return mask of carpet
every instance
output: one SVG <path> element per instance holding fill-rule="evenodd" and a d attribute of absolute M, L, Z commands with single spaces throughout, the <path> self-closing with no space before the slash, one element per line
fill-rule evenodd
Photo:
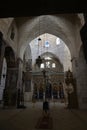
<path fill-rule="evenodd" d="M 39 118 L 35 127 L 37 129 L 52 129 L 53 127 L 53 121 L 52 117 L 48 116 L 46 117 L 44 116 Z"/>

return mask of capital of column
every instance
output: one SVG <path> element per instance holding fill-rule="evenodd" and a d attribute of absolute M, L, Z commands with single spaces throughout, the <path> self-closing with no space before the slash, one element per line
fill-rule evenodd
<path fill-rule="evenodd" d="M 18 57 L 16 60 L 16 65 L 18 68 L 20 64 L 23 64 L 23 60 L 22 59 Z"/>

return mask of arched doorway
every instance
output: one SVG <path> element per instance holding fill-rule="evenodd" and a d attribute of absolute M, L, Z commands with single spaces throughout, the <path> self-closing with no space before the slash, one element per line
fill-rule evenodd
<path fill-rule="evenodd" d="M 78 21 L 77 20 L 76 16 L 72 15 L 71 17 L 75 18 L 75 19 L 77 22 L 77 23 L 72 23 L 72 21 L 71 20 L 66 18 L 67 15 L 63 15 L 61 18 L 61 15 L 57 16 L 59 15 L 52 16 L 54 15 L 46 15 L 48 16 L 33 17 L 31 21 L 27 20 L 25 20 L 26 27 L 25 29 L 28 35 L 29 33 L 30 35 L 30 37 L 27 35 L 24 35 L 24 33 L 21 33 L 20 36 L 25 36 L 27 40 L 23 39 L 20 39 L 19 42 L 20 46 L 20 50 L 19 54 L 22 59 L 23 57 L 23 53 L 20 52 L 23 52 L 25 47 L 26 47 L 25 45 L 29 44 L 32 39 L 44 33 L 50 33 L 56 35 L 54 36 L 59 36 L 67 45 L 70 50 L 71 55 L 71 59 L 73 59 L 73 57 L 75 57 L 78 52 L 78 45 L 75 43 L 80 43 L 76 38 L 73 32 L 75 32 L 76 35 L 76 31 L 74 31 L 74 27 L 76 30 L 75 25 L 75 24 L 77 25 Z M 43 22 L 40 23 L 40 27 L 42 28 L 39 33 L 39 29 L 37 29 L 37 25 L 39 28 L 39 17 L 41 21 L 44 21 L 45 25 L 42 24 Z M 27 29 L 27 27 L 30 27 L 30 26 L 34 27 L 32 29 L 30 28 Z M 23 27 L 24 26 L 20 26 L 20 31 Z M 73 68 L 73 73 L 74 71 L 74 66 Z M 77 28 L 77 32 L 78 34 L 78 30 Z M 70 26 L 67 25 L 69 24 Z M 31 34 L 36 34 L 34 35 Z M 50 25 L 49 23 L 50 21 Z M 29 23 L 29 26 L 28 25 Z M 43 26 L 45 27 L 42 27 Z"/>

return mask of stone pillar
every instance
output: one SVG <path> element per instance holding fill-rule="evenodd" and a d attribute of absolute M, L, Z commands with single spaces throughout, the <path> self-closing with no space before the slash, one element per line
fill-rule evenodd
<path fill-rule="evenodd" d="M 23 83 L 24 83 L 23 80 L 24 80 L 23 77 L 23 63 L 21 59 L 17 59 L 17 60 L 14 66 L 10 67 L 8 64 L 9 67 L 7 69 L 6 84 L 4 95 L 4 106 L 11 106 L 15 105 L 14 106 L 16 105 L 18 109 L 19 108 L 24 106 L 24 98 Z"/>
<path fill-rule="evenodd" d="M 18 70 L 15 66 L 14 68 L 7 68 L 6 82 L 6 86 L 5 86 L 3 99 L 4 101 L 4 107 L 7 106 L 15 106 L 16 105 L 17 91 L 17 82 L 18 74 Z"/>
<path fill-rule="evenodd" d="M 78 79 L 77 75 L 78 73 L 78 65 L 79 67 L 78 57 L 75 57 L 73 61 L 72 60 L 73 73 L 73 81 L 74 93 L 72 94 L 73 96 L 72 95 L 73 99 L 71 100 L 75 101 L 72 103 L 74 104 L 74 108 L 79 108 L 79 102 L 78 91 L 79 87 L 78 89 L 79 85 L 77 81 Z"/>
<path fill-rule="evenodd" d="M 73 57 L 75 58 L 72 58 L 71 63 L 72 61 L 72 65 L 73 77 L 76 77 L 77 73 L 78 62 L 77 57 Z"/>
<path fill-rule="evenodd" d="M 21 104 L 23 103 L 22 98 L 24 96 L 23 93 L 23 88 L 22 84 L 23 86 L 22 81 L 23 67 L 23 62 L 19 57 L 17 63 L 18 61 L 17 65 L 18 63 L 18 74 L 17 87 L 17 108 L 20 108 Z"/>
<path fill-rule="evenodd" d="M 22 87 L 22 78 L 23 66 L 23 61 L 20 59 L 18 59 L 18 78 L 17 85 L 17 89 L 20 89 L 21 91 Z"/>
<path fill-rule="evenodd" d="M 81 49 L 80 54 L 78 58 L 78 64 L 79 62 L 78 66 L 77 73 L 76 79 L 77 77 L 77 90 L 78 98 L 79 108 L 82 109 L 87 109 L 87 63 L 86 63 L 83 51 L 82 47 Z"/>
<path fill-rule="evenodd" d="M 2 67 L 4 56 L 5 49 L 5 45 L 3 41 L 3 35 L 0 31 L 0 81 L 1 79 Z"/>

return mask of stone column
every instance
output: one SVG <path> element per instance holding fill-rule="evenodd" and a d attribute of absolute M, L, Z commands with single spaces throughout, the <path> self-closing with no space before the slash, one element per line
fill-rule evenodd
<path fill-rule="evenodd" d="M 23 86 L 22 81 L 23 67 L 23 62 L 19 57 L 18 59 L 18 74 L 17 87 L 17 108 L 20 108 L 20 105 L 23 103 L 22 98 L 24 95 L 22 95 L 23 93 L 23 88 L 22 84 Z"/>
<path fill-rule="evenodd" d="M 82 109 L 87 109 L 87 65 L 84 55 L 82 47 L 80 53 L 80 54 L 78 58 L 78 64 L 79 62 L 78 66 L 76 80 L 77 78 L 77 88 L 78 100 L 79 108 Z"/>
<path fill-rule="evenodd" d="M 3 98 L 4 102 L 4 106 L 15 106 L 16 105 L 17 91 L 17 82 L 18 74 L 18 70 L 15 66 L 14 68 L 7 68 L 6 82 L 4 93 L 4 97 Z"/>
<path fill-rule="evenodd" d="M 18 77 L 17 86 L 17 90 L 19 87 L 21 91 L 22 88 L 22 77 L 23 65 L 23 61 L 20 59 L 18 59 Z"/>
<path fill-rule="evenodd" d="M 72 61 L 72 63 L 73 75 L 75 77 L 77 77 L 77 73 L 78 69 L 77 71 L 78 67 L 78 58 L 76 57 L 74 57 Z"/>
<path fill-rule="evenodd" d="M 3 35 L 0 31 L 0 81 L 1 79 L 2 67 L 4 56 L 5 49 L 5 45 L 3 41 Z"/>

